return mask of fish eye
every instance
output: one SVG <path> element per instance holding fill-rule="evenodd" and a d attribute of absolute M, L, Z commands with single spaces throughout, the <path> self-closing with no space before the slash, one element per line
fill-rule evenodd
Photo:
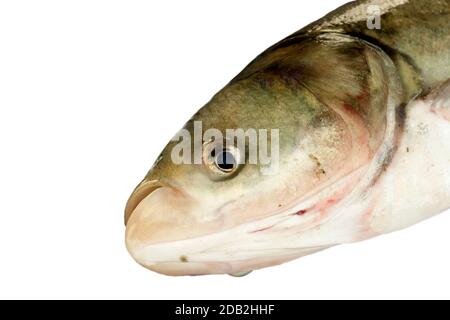
<path fill-rule="evenodd" d="M 203 160 L 205 165 L 208 169 L 212 177 L 225 178 L 230 176 L 237 172 L 239 165 L 240 156 L 239 151 L 236 147 L 230 146 L 222 147 L 222 145 L 214 145 L 213 143 L 205 145 Z"/>
<path fill-rule="evenodd" d="M 237 165 L 236 160 L 233 154 L 233 153 L 226 149 L 224 149 L 218 153 L 215 157 L 215 161 L 214 162 L 217 168 L 225 172 L 231 172 L 236 166 Z M 214 149 L 213 149 L 212 153 L 216 153 Z"/>

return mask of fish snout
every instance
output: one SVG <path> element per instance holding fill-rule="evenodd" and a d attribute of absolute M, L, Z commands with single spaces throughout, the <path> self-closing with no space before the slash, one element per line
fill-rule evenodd
<path fill-rule="evenodd" d="M 143 244 L 161 243 L 161 242 L 177 240 L 189 236 L 189 232 L 196 223 L 196 216 L 192 213 L 195 210 L 194 201 L 190 196 L 184 194 L 175 188 L 155 181 L 151 181 L 148 183 L 144 183 L 137 187 L 131 196 L 125 211 L 127 242 L 139 242 Z"/>
<path fill-rule="evenodd" d="M 155 181 L 144 181 L 135 189 L 128 202 L 125 210 L 126 232 L 126 246 L 128 251 L 137 262 L 145 267 L 160 273 L 175 275 L 188 275 L 208 273 L 213 263 L 206 263 L 189 261 L 190 254 L 195 253 L 200 249 L 195 240 L 193 245 L 190 240 L 217 230 L 220 226 L 220 222 L 206 218 L 207 207 L 203 209 L 194 198 L 172 186 Z M 216 269 L 225 269 L 220 263 L 216 263 Z"/>
<path fill-rule="evenodd" d="M 158 180 L 151 180 L 149 181 L 145 180 L 139 184 L 135 189 L 129 198 L 126 204 L 125 210 L 124 221 L 126 226 L 130 217 L 133 212 L 143 199 L 149 195 L 155 190 L 162 186 Z"/>

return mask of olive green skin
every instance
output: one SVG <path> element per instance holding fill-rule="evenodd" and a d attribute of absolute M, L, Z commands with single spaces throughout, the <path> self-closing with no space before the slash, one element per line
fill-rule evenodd
<path fill-rule="evenodd" d="M 421 93 L 426 93 L 450 77 L 450 0 L 400 0 L 378 1 L 370 0 L 351 2 L 335 10 L 316 22 L 298 31 L 275 46 L 301 38 L 325 32 L 335 32 L 347 34 L 367 41 L 383 50 L 392 59 L 398 70 L 402 82 L 409 98 Z M 368 29 L 367 24 L 367 7 L 373 4 L 382 7 L 381 24 L 381 29 Z"/>

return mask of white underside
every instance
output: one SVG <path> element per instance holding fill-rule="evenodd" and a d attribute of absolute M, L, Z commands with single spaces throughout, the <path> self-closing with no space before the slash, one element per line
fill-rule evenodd
<path fill-rule="evenodd" d="M 440 108 L 446 112 L 450 111 L 449 100 L 446 95 L 442 95 L 435 100 L 415 101 L 408 106 L 408 118 L 406 124 L 405 132 L 396 155 L 389 169 L 380 186 L 382 190 L 371 220 L 371 228 L 380 233 L 385 233 L 409 226 L 443 211 L 450 207 L 450 122 L 435 108 Z"/>

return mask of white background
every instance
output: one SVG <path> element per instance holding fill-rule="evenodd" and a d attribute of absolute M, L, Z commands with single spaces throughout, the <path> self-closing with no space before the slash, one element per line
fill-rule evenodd
<path fill-rule="evenodd" d="M 341 246 L 273 268 L 261 270 L 243 278 L 220 276 L 170 278 L 148 271 L 136 264 L 128 254 L 124 245 L 123 209 L 130 192 L 145 174 L 162 148 L 187 119 L 261 51 L 345 2 L 337 0 L 319 1 L 149 1 L 17 1 L 0 1 L 0 298 L 235 298 L 289 298 L 450 298 L 450 256 L 448 248 L 450 241 L 450 214 L 444 214 L 403 231 L 356 244 Z"/>

